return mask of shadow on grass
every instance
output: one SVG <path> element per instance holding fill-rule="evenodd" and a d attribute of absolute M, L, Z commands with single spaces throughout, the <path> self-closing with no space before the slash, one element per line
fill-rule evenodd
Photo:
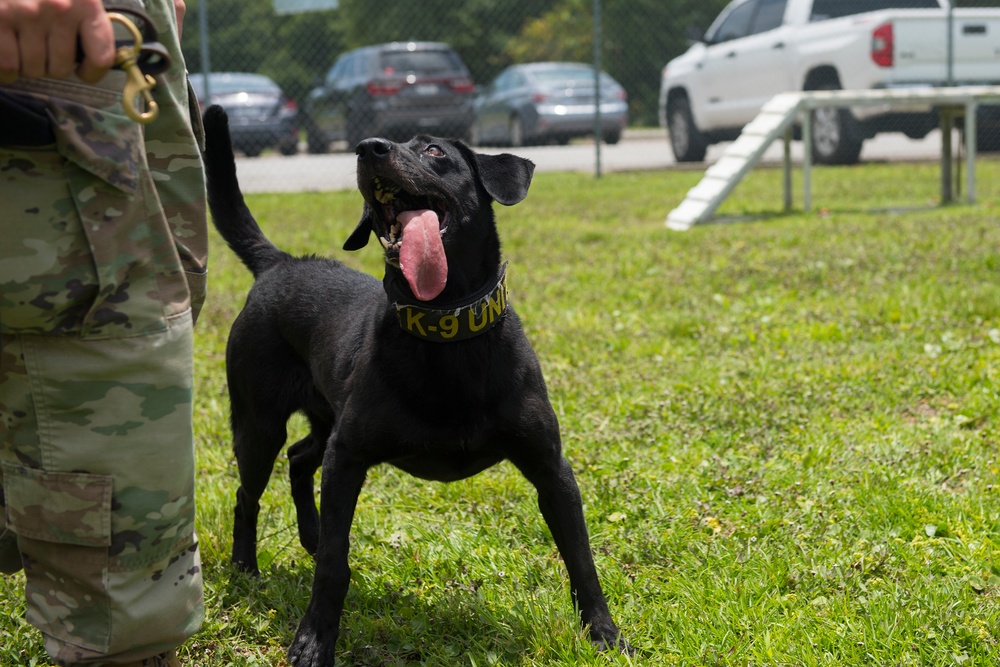
<path fill-rule="evenodd" d="M 480 665 L 517 663 L 532 650 L 531 637 L 540 630 L 530 621 L 532 616 L 543 612 L 517 604 L 497 610 L 473 590 L 458 585 L 424 596 L 404 589 L 399 582 L 383 576 L 363 576 L 354 572 L 346 599 L 337 651 L 337 665 L 379 666 L 417 664 L 475 664 Z M 217 583 L 217 613 L 228 617 L 235 633 L 251 636 L 262 619 L 269 619 L 266 635 L 286 647 L 291 643 L 298 624 L 307 607 L 312 586 L 313 562 L 292 561 L 287 564 L 273 564 L 259 577 L 250 576 L 228 564 L 217 568 L 212 576 Z"/>
<path fill-rule="evenodd" d="M 805 211 L 800 208 L 794 208 L 789 211 L 782 209 L 741 214 L 728 212 L 719 213 L 708 220 L 698 223 L 698 226 L 761 222 L 809 215 L 822 218 L 838 215 L 903 215 L 940 210 L 957 204 L 948 205 L 874 206 L 868 208 L 852 207 L 812 207 L 810 211 Z"/>

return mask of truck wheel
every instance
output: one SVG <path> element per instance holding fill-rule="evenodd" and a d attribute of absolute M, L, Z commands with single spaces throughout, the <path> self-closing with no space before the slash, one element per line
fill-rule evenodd
<path fill-rule="evenodd" d="M 978 129 L 977 136 L 977 151 L 985 153 L 1000 152 L 1000 126 L 995 126 L 982 129 Z"/>
<path fill-rule="evenodd" d="M 812 111 L 812 127 L 811 146 L 813 158 L 818 164 L 839 165 L 858 163 L 863 141 L 858 123 L 848 108 L 818 108 Z M 837 89 L 836 86 L 826 85 L 819 88 L 829 90 Z"/>
<path fill-rule="evenodd" d="M 706 154 L 708 143 L 694 123 L 688 99 L 681 95 L 671 104 L 668 119 L 668 129 L 670 144 L 676 160 L 680 162 L 699 162 L 704 160 Z"/>

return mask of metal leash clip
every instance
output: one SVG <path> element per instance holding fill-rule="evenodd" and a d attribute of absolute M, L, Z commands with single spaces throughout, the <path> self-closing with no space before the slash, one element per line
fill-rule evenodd
<path fill-rule="evenodd" d="M 156 83 L 155 79 L 149 74 L 144 74 L 139 65 L 139 60 L 143 45 L 143 36 L 137 26 L 125 15 L 115 12 L 108 12 L 109 19 L 122 25 L 131 33 L 133 40 L 132 45 L 121 45 L 117 47 L 114 67 L 125 72 L 127 77 L 123 90 L 123 110 L 128 117 L 141 124 L 148 124 L 157 118 L 159 111 L 158 105 L 153 98 L 151 92 Z"/>

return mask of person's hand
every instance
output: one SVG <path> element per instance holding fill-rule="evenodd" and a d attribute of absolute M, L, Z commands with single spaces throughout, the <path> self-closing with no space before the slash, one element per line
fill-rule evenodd
<path fill-rule="evenodd" d="M 94 83 L 101 79 L 114 63 L 115 53 L 114 35 L 111 22 L 100 0 L 0 0 L 0 83 L 11 83 L 19 77 L 30 78 L 52 77 L 63 78 L 75 73 L 85 82 Z M 77 62 L 78 43 L 82 49 L 83 57 L 82 62 Z"/>
<path fill-rule="evenodd" d="M 180 38 L 182 33 L 184 17 L 186 13 L 186 7 L 185 0 L 174 0 L 174 5 L 176 17 L 177 25 L 178 38 Z"/>

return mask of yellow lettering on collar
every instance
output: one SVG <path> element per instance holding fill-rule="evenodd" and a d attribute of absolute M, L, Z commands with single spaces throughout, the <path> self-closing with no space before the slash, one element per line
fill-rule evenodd
<path fill-rule="evenodd" d="M 422 337 L 426 337 L 427 334 L 419 321 L 425 316 L 425 313 L 414 313 L 414 308 L 406 308 L 406 329 L 411 332 L 415 332 Z"/>

